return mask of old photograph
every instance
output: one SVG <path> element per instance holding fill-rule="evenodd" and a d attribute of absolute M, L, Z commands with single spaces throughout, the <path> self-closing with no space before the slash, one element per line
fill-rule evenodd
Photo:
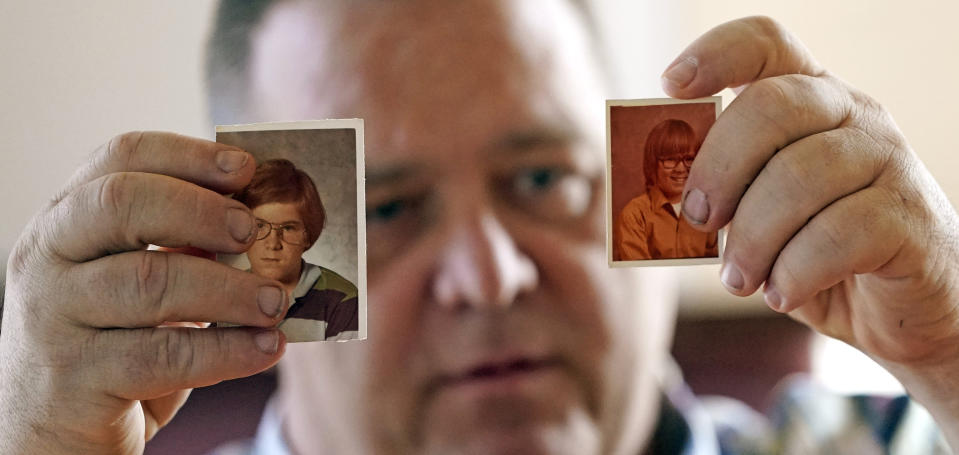
<path fill-rule="evenodd" d="M 281 282 L 290 298 L 289 310 L 279 326 L 289 342 L 364 339 L 366 335 L 366 298 L 363 154 L 363 120 L 324 120 L 303 122 L 217 126 L 216 142 L 239 147 L 253 155 L 257 163 L 251 182 L 232 197 L 250 208 L 256 221 L 256 240 L 244 255 L 221 255 L 219 260 L 238 268 Z"/>
<path fill-rule="evenodd" d="M 607 100 L 607 161 L 608 165 L 607 194 L 607 246 L 609 262 L 612 267 L 651 265 L 682 265 L 718 263 L 723 245 L 721 232 L 702 232 L 693 228 L 683 216 L 681 205 L 685 183 L 703 140 L 721 110 L 721 97 L 690 100 L 665 99 Z"/>

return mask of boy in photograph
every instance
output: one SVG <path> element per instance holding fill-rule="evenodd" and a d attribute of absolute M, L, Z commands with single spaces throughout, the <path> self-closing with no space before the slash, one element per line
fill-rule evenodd
<path fill-rule="evenodd" d="M 717 232 L 702 232 L 693 228 L 682 215 L 680 208 L 682 192 L 700 144 L 693 129 L 687 122 L 677 119 L 666 119 L 655 126 L 648 135 L 644 147 L 643 169 L 647 191 L 629 202 L 620 213 L 616 224 L 617 238 L 615 245 L 615 257 L 619 260 L 640 260 L 674 258 L 716 257 L 718 253 Z"/>
<path fill-rule="evenodd" d="M 287 159 L 274 159 L 259 164 L 251 182 L 233 197 L 251 209 L 256 223 L 256 238 L 247 253 L 252 273 L 279 281 L 292 302 L 284 320 L 279 326 L 289 341 L 344 340 L 357 338 L 358 330 L 357 287 L 347 279 L 327 268 L 306 262 L 301 256 L 316 242 L 323 230 L 326 216 L 322 201 L 311 178 Z"/>

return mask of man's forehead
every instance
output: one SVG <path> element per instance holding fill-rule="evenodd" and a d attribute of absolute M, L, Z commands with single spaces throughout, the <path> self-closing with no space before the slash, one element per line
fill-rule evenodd
<path fill-rule="evenodd" d="M 392 149 L 404 151 L 445 147 L 475 146 L 483 141 L 501 141 L 509 122 L 529 122 L 528 128 L 569 128 L 573 120 L 553 96 L 545 93 L 558 82 L 550 80 L 574 59 L 590 59 L 584 28 L 566 2 L 547 0 L 502 1 L 488 0 L 441 1 L 433 0 L 349 2 L 333 1 L 280 3 L 268 14 L 254 40 L 251 75 L 257 117 L 264 120 L 328 117 L 361 117 L 366 119 L 369 151 Z M 571 47 L 579 51 L 575 57 L 560 54 Z"/>

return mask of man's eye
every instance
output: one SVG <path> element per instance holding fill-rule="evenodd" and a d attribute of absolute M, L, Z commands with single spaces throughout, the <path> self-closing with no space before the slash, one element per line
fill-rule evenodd
<path fill-rule="evenodd" d="M 373 202 L 368 205 L 366 211 L 367 257 L 372 270 L 402 255 L 403 250 L 416 240 L 429 225 L 428 194 L 404 194 L 403 196 L 377 203 Z"/>
<path fill-rule="evenodd" d="M 551 167 L 537 167 L 523 170 L 513 175 L 511 184 L 512 194 L 507 196 L 513 205 L 530 215 L 539 218 L 553 220 L 561 220 L 581 216 L 589 206 L 592 191 L 591 182 L 587 176 L 563 168 Z"/>
<path fill-rule="evenodd" d="M 518 177 L 517 185 L 519 190 L 534 191 L 546 189 L 553 185 L 557 179 L 559 173 L 555 169 L 545 168 L 537 168 L 521 173 Z"/>
<path fill-rule="evenodd" d="M 293 225 L 284 225 L 279 228 L 285 233 L 291 233 L 297 230 L 297 227 Z"/>
<path fill-rule="evenodd" d="M 407 206 L 405 202 L 400 200 L 393 200 L 374 206 L 368 209 L 367 214 L 367 221 L 371 223 L 383 223 L 391 221 L 403 213 Z"/>

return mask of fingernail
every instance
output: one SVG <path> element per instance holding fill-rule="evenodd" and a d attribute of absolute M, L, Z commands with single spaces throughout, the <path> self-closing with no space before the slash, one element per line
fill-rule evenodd
<path fill-rule="evenodd" d="M 220 170 L 226 173 L 233 173 L 244 167 L 249 158 L 248 154 L 244 152 L 236 150 L 221 150 L 216 154 L 215 161 Z"/>
<path fill-rule="evenodd" d="M 683 202 L 682 210 L 688 221 L 694 224 L 699 225 L 703 224 L 707 221 L 709 214 L 709 205 L 705 195 L 702 191 L 694 188 L 688 192 Z"/>
<path fill-rule="evenodd" d="M 266 330 L 254 334 L 253 339 L 255 345 L 263 353 L 272 355 L 276 353 L 278 349 L 279 339 L 278 332 L 275 330 Z"/>
<path fill-rule="evenodd" d="M 688 56 L 679 60 L 666 70 L 662 76 L 663 83 L 674 88 L 684 88 L 694 79 L 698 68 L 698 61 L 696 57 Z"/>
<path fill-rule="evenodd" d="M 782 305 L 782 298 L 779 292 L 775 288 L 774 286 L 767 284 L 764 290 L 764 299 L 766 304 L 772 309 L 777 312 L 781 311 Z"/>
<path fill-rule="evenodd" d="M 737 292 L 742 290 L 744 286 L 744 279 L 742 274 L 736 266 L 731 263 L 727 263 L 723 265 L 721 273 L 721 280 L 726 287 L 731 290 Z"/>
<path fill-rule="evenodd" d="M 227 212 L 226 217 L 227 227 L 231 236 L 237 241 L 243 243 L 247 243 L 250 238 L 253 234 L 253 230 L 254 224 L 251 215 L 245 210 L 238 208 L 230 208 Z"/>
<path fill-rule="evenodd" d="M 273 318 L 279 315 L 282 311 L 283 293 L 279 288 L 272 286 L 264 286 L 259 288 L 257 295 L 257 303 L 261 311 L 268 316 Z"/>

